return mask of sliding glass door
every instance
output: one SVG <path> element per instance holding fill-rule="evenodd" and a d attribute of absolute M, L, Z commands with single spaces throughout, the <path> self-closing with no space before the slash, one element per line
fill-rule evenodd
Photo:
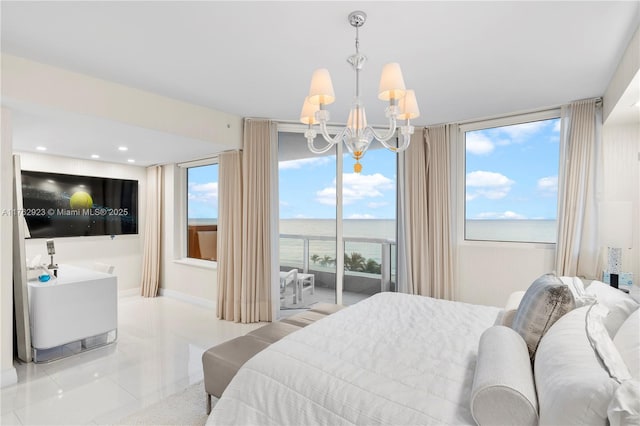
<path fill-rule="evenodd" d="M 278 148 L 279 165 L 280 265 L 281 280 L 280 285 L 281 309 L 302 309 L 307 308 L 318 302 L 336 303 L 336 218 L 335 187 L 336 147 L 322 155 L 313 154 L 307 148 L 306 140 L 302 134 L 280 132 Z M 296 282 L 288 273 L 293 269 L 297 270 Z"/>
<path fill-rule="evenodd" d="M 397 154 L 385 149 L 379 143 L 373 143 L 360 161 L 362 168 L 361 173 L 354 173 L 353 168 L 354 160 L 348 155 L 344 155 L 342 187 L 344 258 L 343 304 L 350 305 L 381 291 L 395 291 L 396 234 Z"/>
<path fill-rule="evenodd" d="M 306 139 L 301 133 L 280 131 L 279 136 L 279 178 L 281 309 L 307 308 L 318 302 L 352 304 L 381 291 L 395 291 L 397 155 L 374 143 L 361 161 L 363 168 L 360 174 L 353 172 L 354 160 L 337 146 L 321 156 L 308 151 Z M 292 276 L 286 274 L 296 268 L 298 285 L 294 285 Z"/>

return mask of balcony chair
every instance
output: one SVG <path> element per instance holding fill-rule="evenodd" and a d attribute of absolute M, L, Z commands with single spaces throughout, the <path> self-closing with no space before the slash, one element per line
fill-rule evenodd
<path fill-rule="evenodd" d="M 291 285 L 292 289 L 292 303 L 296 304 L 298 300 L 298 273 L 297 269 L 293 269 L 287 272 L 280 272 L 280 295 L 281 305 L 284 305 L 285 298 L 287 295 L 287 290 Z"/>

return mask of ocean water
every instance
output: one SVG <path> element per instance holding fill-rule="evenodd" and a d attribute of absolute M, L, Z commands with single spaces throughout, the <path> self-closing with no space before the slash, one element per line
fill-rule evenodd
<path fill-rule="evenodd" d="M 466 220 L 465 238 L 468 240 L 482 240 L 512 242 L 554 243 L 556 240 L 557 220 Z"/>
<path fill-rule="evenodd" d="M 309 256 L 317 255 L 321 259 L 325 257 L 335 259 L 336 255 L 335 235 L 336 221 L 329 219 L 283 219 L 279 221 L 280 233 L 280 263 L 284 265 L 302 267 L 303 263 L 304 235 L 309 241 Z M 467 220 L 465 234 L 466 240 L 477 240 L 550 243 L 555 242 L 557 224 L 555 220 Z M 381 264 L 382 257 L 382 242 L 396 242 L 396 220 L 374 219 L 344 219 L 343 224 L 346 254 L 359 253 L 367 259 L 372 259 Z M 209 224 L 216 223 L 216 219 L 190 219 L 189 224 Z M 349 241 L 350 238 L 366 238 L 373 241 Z M 315 264 L 310 260 L 310 265 L 320 267 L 320 259 Z M 295 236 L 288 239 L 282 235 Z"/>

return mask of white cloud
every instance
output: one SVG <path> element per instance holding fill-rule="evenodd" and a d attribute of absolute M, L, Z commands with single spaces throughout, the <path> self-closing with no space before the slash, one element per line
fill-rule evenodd
<path fill-rule="evenodd" d="M 300 169 L 306 167 L 321 165 L 329 163 L 330 159 L 326 156 L 322 156 L 320 157 L 316 157 L 304 158 L 295 160 L 283 161 L 279 162 L 279 170 Z"/>
<path fill-rule="evenodd" d="M 484 212 L 476 215 L 475 219 L 505 219 L 509 220 L 526 219 L 526 216 L 517 213 L 512 211 L 506 211 L 501 213 L 499 212 Z"/>
<path fill-rule="evenodd" d="M 507 134 L 514 142 L 519 142 L 523 139 L 533 134 L 538 132 L 550 124 L 548 121 L 534 121 L 536 122 L 531 122 L 513 125 L 500 128 L 500 131 Z"/>
<path fill-rule="evenodd" d="M 388 205 L 389 203 L 384 201 L 382 202 L 369 202 L 367 205 L 367 207 L 374 209 L 380 208 Z"/>
<path fill-rule="evenodd" d="M 351 173 L 343 175 L 343 203 L 346 205 L 368 198 L 383 197 L 382 191 L 393 189 L 393 181 L 380 173 L 376 173 L 372 175 Z M 332 185 L 316 192 L 316 200 L 322 204 L 331 205 L 335 205 L 336 195 L 336 182 L 334 178 Z"/>
<path fill-rule="evenodd" d="M 477 132 L 471 132 L 467 134 L 466 143 L 466 149 L 467 151 L 477 155 L 485 155 L 491 153 L 494 149 L 494 143 L 485 135 L 481 133 Z"/>
<path fill-rule="evenodd" d="M 375 219 L 375 216 L 368 214 L 353 214 L 349 216 L 348 219 Z"/>
<path fill-rule="evenodd" d="M 538 179 L 537 183 L 537 187 L 538 191 L 545 195 L 552 196 L 557 194 L 558 188 L 558 176 L 549 176 Z"/>
<path fill-rule="evenodd" d="M 471 172 L 466 175 L 466 185 L 473 187 L 494 187 L 509 186 L 513 184 L 514 182 L 504 175 L 496 172 L 484 171 L 480 170 Z"/>
<path fill-rule="evenodd" d="M 553 130 L 555 132 L 560 132 L 561 128 L 561 120 L 557 120 L 554 125 Z"/>
<path fill-rule="evenodd" d="M 482 197 L 493 200 L 503 198 L 507 196 L 512 186 L 515 182 L 504 175 L 496 172 L 482 171 L 476 171 L 466 174 L 466 180 L 467 192 L 466 196 L 467 202 L 478 197 Z"/>
<path fill-rule="evenodd" d="M 205 202 L 213 202 L 217 203 L 218 197 L 218 182 L 210 182 L 199 184 L 193 183 L 189 185 L 188 198 L 190 200 Z"/>

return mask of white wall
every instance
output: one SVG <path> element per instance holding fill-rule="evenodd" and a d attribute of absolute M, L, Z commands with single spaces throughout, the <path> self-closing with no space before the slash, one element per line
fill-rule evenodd
<path fill-rule="evenodd" d="M 638 107 L 631 105 L 638 100 L 634 95 L 638 93 L 638 75 L 640 75 L 640 28 L 638 28 L 628 45 L 603 96 L 604 123 L 603 130 L 603 190 L 602 201 L 623 201 L 632 203 L 632 229 L 627 230 L 633 234 L 633 249 L 623 251 L 622 267 L 626 271 L 634 272 L 634 285 L 640 285 L 640 121 Z M 621 112 L 629 117 L 629 121 L 620 122 L 614 115 Z"/>
<path fill-rule="evenodd" d="M 603 96 L 603 120 L 605 124 L 616 107 L 618 107 L 619 102 L 625 92 L 640 69 L 640 26 L 636 31 L 629 43 Z"/>
<path fill-rule="evenodd" d="M 458 246 L 457 269 L 457 300 L 469 303 L 503 307 L 509 295 L 515 291 L 526 290 L 531 283 L 542 274 L 552 272 L 554 268 L 555 256 L 555 245 L 478 242 L 463 242 Z"/>
<path fill-rule="evenodd" d="M 138 235 L 116 235 L 112 240 L 110 236 L 94 236 L 55 238 L 56 254 L 54 258 L 55 262 L 91 267 L 94 261 L 114 265 L 114 272 L 118 277 L 118 287 L 119 291 L 139 289 L 140 285 L 143 241 L 145 210 L 146 168 L 118 164 L 29 153 L 18 153 L 21 158 L 22 169 L 35 171 L 138 180 Z M 42 256 L 43 261 L 48 259 L 45 240 L 33 238 L 25 241 L 27 260 L 38 254 Z"/>
<path fill-rule="evenodd" d="M 632 233 L 633 249 L 623 250 L 622 266 L 625 272 L 633 272 L 636 285 L 640 280 L 640 135 L 640 124 L 629 124 L 625 125 L 603 125 L 603 202 L 617 201 L 632 202 L 632 228 L 625 231 Z"/>
<path fill-rule="evenodd" d="M 18 380 L 13 364 L 13 283 L 12 279 L 13 263 L 12 253 L 13 243 L 13 220 L 10 215 L 0 214 L 0 274 L 0 316 L 1 332 L 0 361 L 1 375 L 0 386 L 4 387 L 13 384 Z M 4 212 L 8 212 L 13 208 L 12 159 L 12 142 L 11 111 L 3 108 L 1 109 L 0 163 L 0 209 Z"/>
<path fill-rule="evenodd" d="M 53 108 L 64 111 L 102 118 L 145 128 L 196 139 L 216 142 L 224 138 L 230 138 L 238 147 L 241 140 L 242 129 L 240 117 L 104 80 L 6 54 L 2 54 L 2 98 Z"/>

